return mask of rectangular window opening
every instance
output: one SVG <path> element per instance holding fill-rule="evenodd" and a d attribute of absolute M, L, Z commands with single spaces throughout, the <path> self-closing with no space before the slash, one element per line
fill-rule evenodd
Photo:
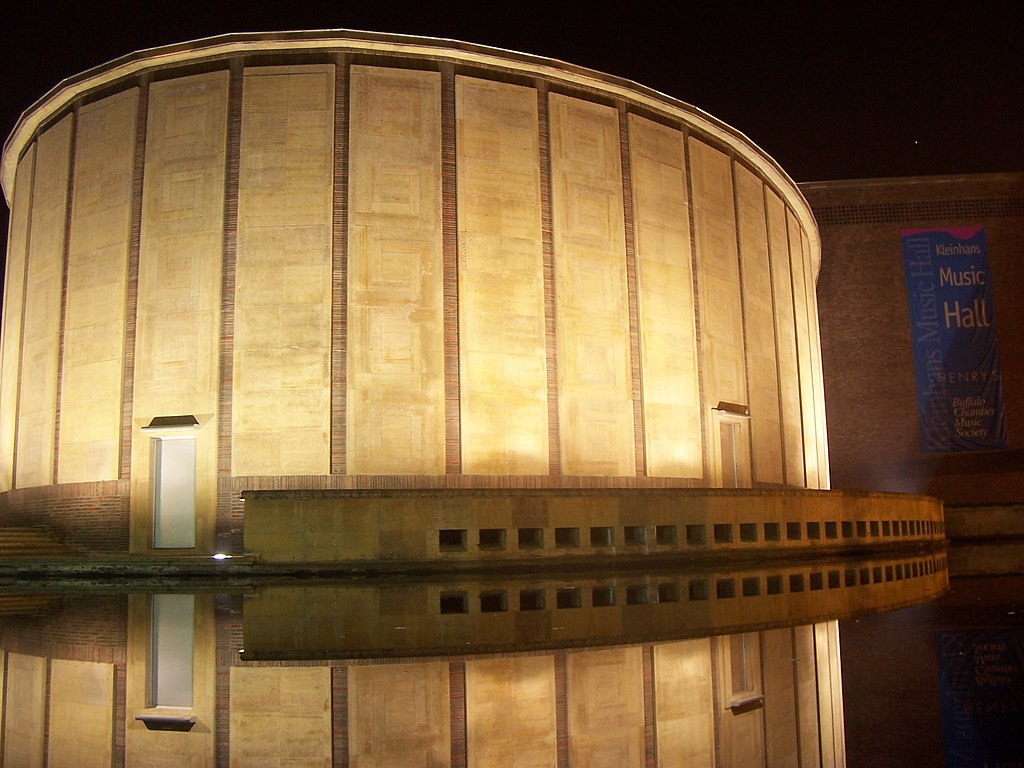
<path fill-rule="evenodd" d="M 440 529 L 438 532 L 438 542 L 440 551 L 465 551 L 467 548 L 467 529 Z"/>
<path fill-rule="evenodd" d="M 555 538 L 555 546 L 558 548 L 578 548 L 580 545 L 580 532 L 578 527 L 556 527 L 554 532 Z"/>
<path fill-rule="evenodd" d="M 590 527 L 590 536 L 591 546 L 597 548 L 606 548 L 614 546 L 613 527 L 601 526 L 603 527 Z"/>
<path fill-rule="evenodd" d="M 506 529 L 494 528 L 479 529 L 479 545 L 480 549 L 496 550 L 504 550 L 506 547 Z"/>
<path fill-rule="evenodd" d="M 692 525 L 686 525 L 686 541 L 688 545 L 705 545 L 707 540 L 706 533 L 706 527 L 701 524 L 696 524 Z"/>
<path fill-rule="evenodd" d="M 626 544 L 630 546 L 645 546 L 647 543 L 647 532 L 645 526 L 624 526 L 624 539 Z"/>
<path fill-rule="evenodd" d="M 750 543 L 758 541 L 757 530 L 758 527 L 756 523 L 740 523 L 740 541 Z"/>
<path fill-rule="evenodd" d="M 657 545 L 675 545 L 677 542 L 677 527 L 674 525 L 659 525 L 655 527 L 656 541 Z"/>
<path fill-rule="evenodd" d="M 538 549 L 543 547 L 543 528 L 518 528 L 518 545 L 519 549 Z"/>

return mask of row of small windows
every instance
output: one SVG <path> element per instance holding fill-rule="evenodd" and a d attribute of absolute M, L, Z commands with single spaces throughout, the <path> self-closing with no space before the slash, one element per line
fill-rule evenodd
<path fill-rule="evenodd" d="M 736 525 L 730 523 L 644 526 L 622 526 L 621 531 L 622 543 L 627 546 L 646 546 L 650 543 L 660 546 L 678 545 L 681 541 L 690 546 L 706 545 L 710 541 L 716 544 L 766 542 L 789 541 L 855 539 L 902 536 L 932 536 L 942 533 L 942 525 L 939 521 L 921 520 L 854 521 L 741 523 Z M 616 546 L 616 528 L 609 526 L 595 526 L 588 529 L 576 527 L 554 527 L 554 547 L 564 549 L 580 548 L 588 542 L 591 548 L 608 548 Z M 503 528 L 480 528 L 477 543 L 480 550 L 505 550 L 509 548 L 508 531 Z M 437 532 L 440 551 L 466 551 L 468 547 L 468 529 L 442 529 Z M 514 528 L 514 542 L 519 549 L 540 549 L 545 547 L 545 529 L 538 527 Z"/>
<path fill-rule="evenodd" d="M 746 577 L 695 578 L 660 582 L 656 584 L 640 583 L 623 586 L 600 585 L 589 588 L 589 606 L 594 608 L 613 607 L 620 604 L 631 606 L 661 603 L 697 602 L 715 599 L 790 594 L 848 587 L 866 586 L 923 577 L 943 571 L 946 567 L 944 558 L 805 573 L 778 574 Z M 540 588 L 525 588 L 518 590 L 518 611 L 546 610 L 552 597 L 555 609 L 583 608 L 587 588 L 569 586 L 557 588 L 553 591 Z M 480 613 L 506 612 L 516 608 L 510 607 L 508 590 L 482 590 L 478 595 Z M 440 593 L 440 614 L 470 614 L 469 592 L 452 590 Z"/>

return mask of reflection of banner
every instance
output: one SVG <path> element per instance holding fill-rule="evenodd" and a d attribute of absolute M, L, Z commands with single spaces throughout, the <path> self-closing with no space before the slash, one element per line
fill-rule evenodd
<path fill-rule="evenodd" d="M 945 762 L 947 768 L 980 768 L 1007 765 L 1024 765 L 1024 631 L 1009 629 L 938 630 L 937 635 L 942 721 Z"/>
<path fill-rule="evenodd" d="M 1005 409 L 1003 404 L 991 285 L 988 270 L 985 232 L 984 228 L 936 230 L 905 230 L 901 232 L 914 354 L 922 451 L 937 452 L 992 450 L 1006 447 Z"/>

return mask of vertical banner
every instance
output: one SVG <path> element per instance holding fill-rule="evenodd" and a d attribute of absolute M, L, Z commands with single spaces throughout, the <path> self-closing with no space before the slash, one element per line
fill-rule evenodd
<path fill-rule="evenodd" d="M 991 284 L 989 277 L 985 229 L 979 228 L 901 230 L 916 375 L 916 385 L 922 450 L 928 452 L 955 452 L 1005 449 L 1007 438 Z"/>
<path fill-rule="evenodd" d="M 1010 629 L 961 629 L 936 632 L 940 681 L 941 710 L 945 768 L 989 768 L 1024 765 L 1024 631 Z"/>

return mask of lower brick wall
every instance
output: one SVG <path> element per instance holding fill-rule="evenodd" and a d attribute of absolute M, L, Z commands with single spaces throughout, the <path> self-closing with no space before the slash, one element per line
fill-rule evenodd
<path fill-rule="evenodd" d="M 111 553 L 127 553 L 129 544 L 129 484 L 126 480 L 105 482 L 70 484 L 13 490 L 0 495 L 0 526 L 40 526 L 55 529 L 69 546 L 94 552 Z"/>

